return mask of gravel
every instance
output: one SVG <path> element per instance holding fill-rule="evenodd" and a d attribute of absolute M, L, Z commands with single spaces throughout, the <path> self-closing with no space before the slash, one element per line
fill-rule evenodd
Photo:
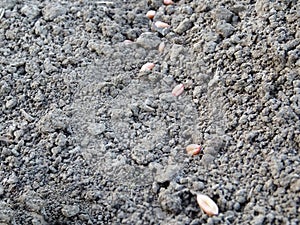
<path fill-rule="evenodd" d="M 238 3 L 226 1 L 178 0 L 172 5 L 165 6 L 160 0 L 102 1 L 77 0 L 71 1 L 7 1 L 0 2 L 0 203 L 0 224 L 7 224 L 244 224 L 299 224 L 300 162 L 299 158 L 300 140 L 300 1 L 242 1 Z M 219 214 L 210 218 L 197 205 L 195 192 L 207 195 L 219 206 Z M 201 154 L 188 156 L 184 148 L 190 144 L 202 145 Z M 184 92 L 178 97 L 171 96 L 172 89 L 179 84 L 184 84 Z M 139 71 L 146 62 L 156 64 L 151 71 Z M 168 23 L 170 28 L 158 28 L 153 25 L 157 21 Z M 152 21 L 145 16 L 150 9 L 157 12 Z"/>

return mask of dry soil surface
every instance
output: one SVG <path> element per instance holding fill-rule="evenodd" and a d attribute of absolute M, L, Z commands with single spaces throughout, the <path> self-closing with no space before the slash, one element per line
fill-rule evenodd
<path fill-rule="evenodd" d="M 59 1 L 37 0 L 0 0 L 0 224 L 66 225 L 89 224 L 184 225 L 217 224 L 278 224 L 299 225 L 300 159 L 300 0 L 271 1 L 267 0 L 177 0 L 171 5 L 164 5 L 161 0 L 63 0 Z M 211 217 L 201 211 L 196 200 L 196 193 L 206 194 L 219 206 L 219 214 Z M 199 155 L 189 156 L 184 149 L 191 143 L 203 146 Z M 170 93 L 177 84 L 184 84 L 184 92 L 176 97 Z M 147 62 L 156 64 L 151 71 L 139 71 Z M 161 28 L 154 25 L 158 20 L 167 23 L 171 27 Z M 145 17 L 149 10 L 157 11 L 153 19 Z"/>

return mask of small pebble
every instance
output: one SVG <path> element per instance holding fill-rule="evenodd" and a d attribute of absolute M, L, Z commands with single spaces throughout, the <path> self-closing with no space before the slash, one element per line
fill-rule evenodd
<path fill-rule="evenodd" d="M 142 47 L 146 49 L 157 49 L 160 43 L 161 43 L 161 39 L 154 33 L 152 32 L 144 32 L 137 38 L 136 43 Z"/>
<path fill-rule="evenodd" d="M 7 109 L 10 109 L 16 106 L 17 104 L 17 102 L 15 98 L 14 98 L 12 99 L 11 99 L 7 101 L 5 106 L 6 106 Z"/>
<path fill-rule="evenodd" d="M 183 20 L 174 31 L 179 34 L 182 34 L 186 31 L 190 29 L 193 25 L 191 21 L 189 21 L 191 20 L 187 18 Z"/>
<path fill-rule="evenodd" d="M 78 214 L 80 210 L 78 206 L 76 205 L 68 205 L 64 206 L 61 210 L 61 211 L 64 216 L 69 218 L 70 217 L 74 216 Z"/>

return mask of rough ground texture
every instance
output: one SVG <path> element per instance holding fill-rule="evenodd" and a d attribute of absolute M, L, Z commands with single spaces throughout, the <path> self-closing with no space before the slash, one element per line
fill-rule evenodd
<path fill-rule="evenodd" d="M 161 0 L 135 0 L 97 1 L 89 0 L 41 1 L 1 0 L 0 5 L 0 169 L 0 224 L 7 224 L 159 224 L 163 225 L 238 224 L 299 224 L 300 163 L 299 158 L 300 136 L 300 2 L 296 0 L 268 1 L 180 0 L 169 6 L 163 5 Z M 207 194 L 217 203 L 220 214 L 209 218 L 197 205 L 195 192 Z M 204 147 L 200 154 L 192 157 L 185 152 L 185 147 L 191 143 L 200 144 Z M 172 88 L 181 83 L 185 85 L 185 92 L 177 98 L 171 95 Z M 140 72 L 140 68 L 147 62 L 156 63 L 151 72 Z M 172 26 L 162 29 L 152 25 L 156 21 L 164 21 Z M 151 21 L 145 15 L 149 9 L 158 11 Z"/>

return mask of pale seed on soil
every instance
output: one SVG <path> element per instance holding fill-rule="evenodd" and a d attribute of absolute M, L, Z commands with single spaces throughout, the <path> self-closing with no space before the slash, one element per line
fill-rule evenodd
<path fill-rule="evenodd" d="M 130 40 L 129 40 L 124 40 L 123 43 L 126 44 L 130 44 L 134 42 Z"/>
<path fill-rule="evenodd" d="M 163 42 L 162 41 L 159 45 L 158 50 L 161 54 L 163 52 L 165 47 L 165 43 Z"/>
<path fill-rule="evenodd" d="M 206 214 L 210 216 L 217 215 L 219 211 L 218 208 L 218 207 L 214 201 L 209 197 L 207 195 L 201 194 L 197 194 L 197 201 L 199 205 L 199 206 Z"/>
<path fill-rule="evenodd" d="M 97 1 L 94 3 L 99 4 L 105 4 L 109 5 L 112 4 L 110 5 L 114 4 L 114 2 L 108 1 Z"/>
<path fill-rule="evenodd" d="M 172 91 L 172 95 L 176 97 L 182 94 L 184 90 L 184 85 L 182 84 L 178 84 L 180 85 L 175 86 L 173 90 Z"/>
<path fill-rule="evenodd" d="M 188 155 L 195 155 L 199 154 L 201 150 L 201 146 L 197 144 L 191 144 L 187 146 L 186 149 Z"/>
<path fill-rule="evenodd" d="M 146 15 L 149 19 L 153 19 L 156 13 L 156 11 L 152 10 L 151 10 L 147 12 Z"/>
<path fill-rule="evenodd" d="M 155 24 L 156 27 L 159 28 L 166 28 L 170 27 L 170 25 L 164 22 L 160 21 L 156 21 Z"/>
<path fill-rule="evenodd" d="M 153 69 L 155 65 L 154 63 L 147 63 L 143 65 L 140 70 L 141 72 L 144 71 L 149 71 Z"/>
<path fill-rule="evenodd" d="M 170 5 L 175 3 L 171 0 L 165 0 L 162 2 L 166 5 Z"/>

